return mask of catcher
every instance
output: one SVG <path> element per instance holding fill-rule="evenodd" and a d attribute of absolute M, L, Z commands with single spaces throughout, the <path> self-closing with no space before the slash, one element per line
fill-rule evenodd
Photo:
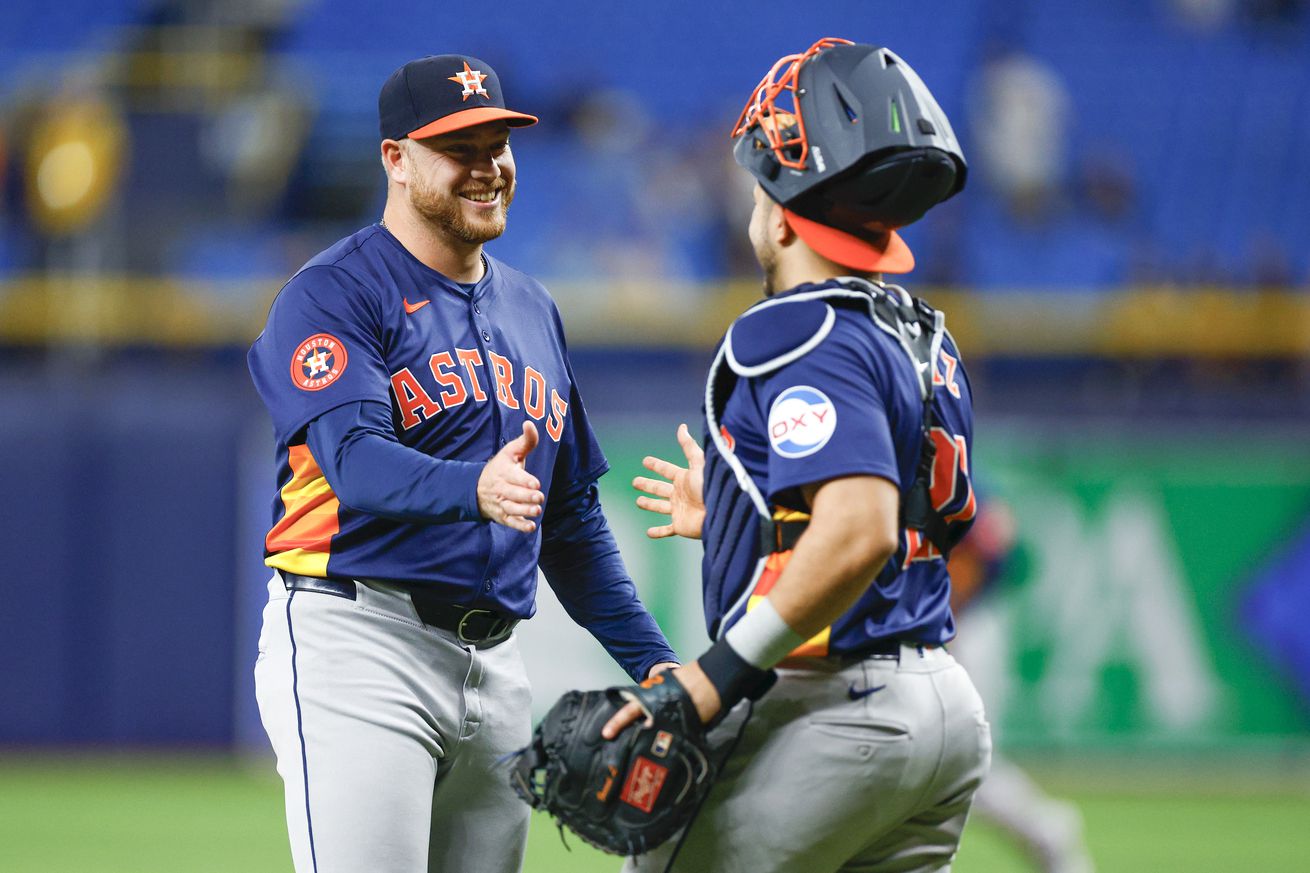
<path fill-rule="evenodd" d="M 888 49 L 827 38 L 777 62 L 756 88 L 733 130 L 735 158 L 758 182 L 748 234 L 764 274 L 764 297 L 729 327 L 707 375 L 702 446 L 681 426 L 678 438 L 687 466 L 647 457 L 645 466 L 661 478 L 637 478 L 638 506 L 669 517 L 648 535 L 702 538 L 704 603 L 712 647 L 694 662 L 665 673 L 658 685 L 561 701 L 565 717 L 582 732 L 558 731 L 560 707 L 551 713 L 517 772 L 527 795 L 576 827 L 579 785 L 593 786 L 590 800 L 613 795 L 580 774 L 608 775 L 624 790 L 608 817 L 581 817 L 587 827 L 607 829 L 612 843 L 656 846 L 629 861 L 626 870 L 806 873 L 948 870 L 973 797 L 989 765 L 990 734 L 978 693 L 944 645 L 954 635 L 946 557 L 971 525 L 977 506 L 970 478 L 972 415 L 970 384 L 942 314 L 881 277 L 911 270 L 914 257 L 896 231 L 963 188 L 966 166 L 948 120 L 914 70 Z M 687 819 L 704 797 L 699 814 L 676 842 L 640 831 L 648 820 L 627 813 L 633 798 L 676 810 L 661 820 Z M 665 766 L 653 749 L 677 743 L 699 750 L 698 724 L 710 725 L 705 774 Z M 604 717 L 609 745 L 593 740 L 594 725 Z"/>

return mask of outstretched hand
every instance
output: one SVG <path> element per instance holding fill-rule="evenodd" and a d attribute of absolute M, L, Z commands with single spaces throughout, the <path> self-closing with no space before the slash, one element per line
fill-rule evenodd
<path fill-rule="evenodd" d="M 535 425 L 530 421 L 524 421 L 522 434 L 508 443 L 485 464 L 477 484 L 477 497 L 480 514 L 486 519 L 525 533 L 532 533 L 536 528 L 536 523 L 531 520 L 541 514 L 545 499 L 539 480 L 525 469 L 526 456 L 538 445 L 538 435 Z"/>
<path fill-rule="evenodd" d="M 633 481 L 633 487 L 647 495 L 636 498 L 636 504 L 639 508 L 669 516 L 669 523 L 648 528 L 647 535 L 652 538 L 663 538 L 676 535 L 696 539 L 700 539 L 705 513 L 702 492 L 704 461 L 704 454 L 684 423 L 679 426 L 676 436 L 689 466 L 684 467 L 649 455 L 643 459 L 643 466 L 665 480 L 637 476 Z"/>

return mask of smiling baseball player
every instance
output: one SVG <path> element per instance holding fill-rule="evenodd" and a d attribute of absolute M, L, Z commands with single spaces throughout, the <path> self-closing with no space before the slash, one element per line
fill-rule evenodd
<path fill-rule="evenodd" d="M 755 873 L 924 872 L 948 869 L 990 754 L 989 728 L 972 681 L 943 646 L 954 634 L 946 556 L 969 528 L 977 506 L 970 479 L 972 416 L 969 382 L 942 315 L 880 276 L 910 271 L 914 257 L 895 231 L 961 190 L 966 166 L 946 117 L 914 70 L 888 49 L 828 39 L 778 61 L 753 94 L 734 130 L 736 160 L 758 181 L 748 235 L 765 276 L 765 299 L 736 319 L 719 347 L 706 383 L 703 451 L 683 426 L 678 434 L 688 467 L 649 457 L 647 467 L 664 479 L 638 478 L 639 506 L 670 516 L 649 535 L 699 537 L 704 541 L 703 580 L 707 629 L 716 643 L 696 661 L 625 695 L 630 701 L 603 729 L 610 738 L 679 688 L 706 723 L 715 723 L 745 697 L 759 697 L 749 721 L 742 703 L 709 736 L 726 761 L 683 845 L 671 841 L 629 863 L 628 870 L 663 870 Z"/>
<path fill-rule="evenodd" d="M 482 244 L 502 234 L 516 183 L 508 131 L 537 119 L 506 108 L 498 77 L 484 61 L 466 55 L 442 55 L 409 62 L 386 80 L 379 97 L 381 156 L 389 187 L 383 220 L 342 240 L 311 260 L 281 290 L 249 355 L 250 370 L 276 427 L 278 478 L 265 561 L 273 569 L 255 673 L 259 708 L 283 777 L 292 854 L 297 873 L 510 873 L 522 863 L 529 814 L 492 766 L 530 737 L 530 694 L 513 627 L 533 615 L 538 564 L 574 620 L 587 628 L 634 679 L 643 679 L 676 658 L 637 596 L 602 513 L 595 483 L 608 467 L 589 425 L 568 358 L 559 312 L 541 284 L 486 255 Z"/>

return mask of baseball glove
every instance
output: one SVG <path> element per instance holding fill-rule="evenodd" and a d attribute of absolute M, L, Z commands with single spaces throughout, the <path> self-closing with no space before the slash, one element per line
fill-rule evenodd
<path fill-rule="evenodd" d="M 531 745 L 516 754 L 509 779 L 518 794 L 534 808 L 543 808 L 585 841 L 606 852 L 623 855 L 640 855 L 668 840 L 692 818 L 713 783 L 715 772 L 702 724 L 683 686 L 667 672 L 636 687 L 566 693 L 549 711 L 536 730 Z M 646 712 L 645 720 L 632 723 L 611 742 L 600 737 L 601 727 L 628 701 L 634 701 Z"/>

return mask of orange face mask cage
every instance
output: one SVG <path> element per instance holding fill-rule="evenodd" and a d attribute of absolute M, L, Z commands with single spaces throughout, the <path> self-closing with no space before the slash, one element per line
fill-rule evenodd
<path fill-rule="evenodd" d="M 839 45 L 854 45 L 850 40 L 829 37 L 821 39 L 802 54 L 793 54 L 781 57 L 759 83 L 735 124 L 731 135 L 734 139 L 759 125 L 777 159 L 782 166 L 798 170 L 805 170 L 809 147 L 800 103 L 797 97 L 799 72 L 804 63 L 823 50 Z M 792 101 L 790 110 L 777 105 L 777 99 L 787 93 Z M 790 126 L 794 118 L 795 130 L 788 138 L 783 138 L 783 131 Z M 794 159 L 787 157 L 787 151 L 799 147 L 798 156 Z"/>

